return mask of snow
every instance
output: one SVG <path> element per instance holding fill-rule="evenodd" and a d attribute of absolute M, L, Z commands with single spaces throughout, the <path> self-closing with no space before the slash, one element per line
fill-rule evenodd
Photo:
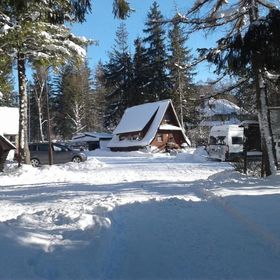
<path fill-rule="evenodd" d="M 218 99 L 210 98 L 210 99 L 206 101 L 204 106 L 199 108 L 199 112 L 205 117 L 208 116 L 208 117 L 216 115 L 223 115 L 238 114 L 236 115 L 242 114 L 246 114 L 246 112 L 242 109 L 233 103 L 225 99 Z"/>
<path fill-rule="evenodd" d="M 87 141 L 97 141 L 101 139 L 105 140 L 106 139 L 110 140 L 111 138 L 112 140 L 112 134 L 108 133 L 96 132 L 85 132 L 83 133 L 78 133 L 72 137 L 72 142 Z"/>
<path fill-rule="evenodd" d="M 279 220 L 280 202 L 280 174 L 266 179 L 260 179 L 239 174 L 227 163 L 209 161 L 204 148 L 188 149 L 176 156 L 136 152 L 114 153 L 107 151 L 97 150 L 88 154 L 89 161 L 79 164 L 72 163 L 34 168 L 27 166 L 17 169 L 13 163 L 9 163 L 0 178 L 0 279 L 280 279 L 280 225 Z"/>
<path fill-rule="evenodd" d="M 160 124 L 159 129 L 164 130 L 181 130 L 181 127 L 176 126 L 168 124 L 162 124 L 164 125 L 161 125 Z"/>
<path fill-rule="evenodd" d="M 114 134 L 118 134 L 131 132 L 142 131 L 146 125 L 150 120 L 155 113 L 156 113 L 160 106 L 164 106 L 165 110 L 170 102 L 163 101 L 165 102 L 159 102 L 149 103 L 143 104 L 126 109 L 126 110 L 120 122 L 114 131 Z"/>
<path fill-rule="evenodd" d="M 0 121 L 1 119 L 0 126 L 0 134 L 17 135 L 18 133 L 19 127 L 18 129 L 19 123 L 19 110 L 18 108 L 6 107 L 0 107 Z M 7 120 L 9 121 L 4 121 Z"/>

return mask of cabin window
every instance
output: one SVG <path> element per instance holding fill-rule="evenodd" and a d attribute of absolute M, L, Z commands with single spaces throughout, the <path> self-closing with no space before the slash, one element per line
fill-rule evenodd
<path fill-rule="evenodd" d="M 214 145 L 217 144 L 217 139 L 215 137 L 211 136 L 210 135 L 209 143 L 210 145 Z"/>
<path fill-rule="evenodd" d="M 127 138 L 125 136 L 121 135 L 119 137 L 119 141 L 123 141 Z"/>
<path fill-rule="evenodd" d="M 163 142 L 163 135 L 161 134 L 157 134 L 157 142 Z"/>
<path fill-rule="evenodd" d="M 140 134 L 135 134 L 132 136 L 132 140 L 140 140 Z"/>
<path fill-rule="evenodd" d="M 243 144 L 243 138 L 241 137 L 232 137 L 232 144 Z"/>

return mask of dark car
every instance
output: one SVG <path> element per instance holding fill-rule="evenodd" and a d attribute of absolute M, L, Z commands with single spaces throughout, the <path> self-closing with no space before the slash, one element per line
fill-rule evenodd
<path fill-rule="evenodd" d="M 83 153 L 78 151 L 75 151 L 66 146 L 60 144 L 54 143 L 51 144 L 53 155 L 53 163 L 56 164 L 65 163 L 70 161 L 79 163 L 87 160 L 87 156 Z M 31 143 L 33 144 L 29 144 L 30 156 L 30 158 L 32 166 L 38 166 L 44 164 L 48 164 L 49 162 L 48 147 L 48 143 Z"/>

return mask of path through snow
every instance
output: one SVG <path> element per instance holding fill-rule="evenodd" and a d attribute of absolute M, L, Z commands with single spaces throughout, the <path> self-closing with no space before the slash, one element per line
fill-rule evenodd
<path fill-rule="evenodd" d="M 278 220 L 280 205 L 279 196 L 280 190 L 279 175 L 267 181 L 243 176 L 233 171 L 229 164 L 207 161 L 200 151 L 190 151 L 175 157 L 163 155 L 156 156 L 138 153 L 114 153 L 97 151 L 92 154 L 87 162 L 78 165 L 71 163 L 59 166 L 36 168 L 24 166 L 20 171 L 11 166 L 0 177 L 0 248 L 0 279 L 172 279 L 273 279 L 280 278 L 280 224 Z"/>

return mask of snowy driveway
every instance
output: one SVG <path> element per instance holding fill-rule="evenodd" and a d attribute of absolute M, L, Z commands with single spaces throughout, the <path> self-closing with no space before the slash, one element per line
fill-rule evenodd
<path fill-rule="evenodd" d="M 278 176 L 266 181 L 242 176 L 234 172 L 228 164 L 206 161 L 202 153 L 195 151 L 172 157 L 127 153 L 96 153 L 86 162 L 79 165 L 71 163 L 61 166 L 44 167 L 39 169 L 24 166 L 20 171 L 10 167 L 0 178 L 0 279 L 202 279 L 280 279 L 280 224 L 278 218 L 280 211 L 280 185 Z"/>

